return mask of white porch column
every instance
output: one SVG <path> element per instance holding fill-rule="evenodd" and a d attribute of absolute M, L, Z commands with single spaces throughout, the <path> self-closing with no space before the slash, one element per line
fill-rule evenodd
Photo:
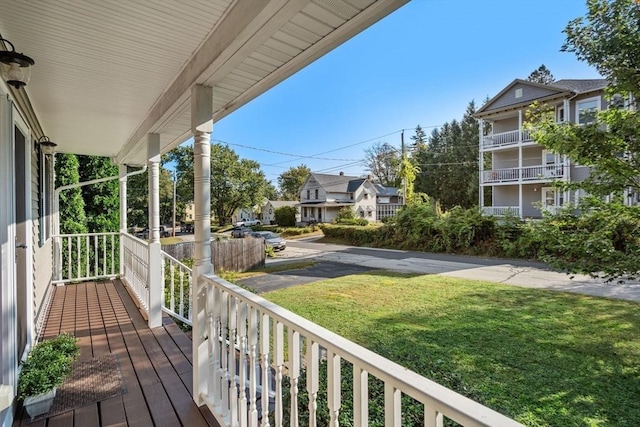
<path fill-rule="evenodd" d="M 149 205 L 148 215 L 149 225 L 149 236 L 150 240 L 149 249 L 148 272 L 149 303 L 148 312 L 148 323 L 150 328 L 162 326 L 162 275 L 160 235 L 160 215 L 159 190 L 160 134 L 149 134 L 147 142 L 148 173 Z"/>
<path fill-rule="evenodd" d="M 201 396 L 206 390 L 208 376 L 214 374 L 208 372 L 208 359 L 207 342 L 205 341 L 207 316 L 206 309 L 206 286 L 202 284 L 201 275 L 213 273 L 213 267 L 211 259 L 211 228 L 210 163 L 210 137 L 213 127 L 212 116 L 213 112 L 212 95 L 212 88 L 200 85 L 192 87 L 191 96 L 191 116 L 194 139 L 194 229 L 195 248 L 194 265 L 192 272 L 194 294 L 192 304 L 192 337 L 193 377 L 193 398 L 196 404 L 200 406 L 205 403 Z"/>
<path fill-rule="evenodd" d="M 478 120 L 479 132 L 479 204 L 480 208 L 484 208 L 484 192 L 483 179 L 484 163 L 483 140 L 484 122 L 483 118 Z"/>
<path fill-rule="evenodd" d="M 120 234 L 119 259 L 119 270 L 120 276 L 124 276 L 124 246 L 122 234 L 127 232 L 127 175 L 126 177 L 127 169 L 127 165 L 119 165 L 119 190 L 120 212 Z"/>

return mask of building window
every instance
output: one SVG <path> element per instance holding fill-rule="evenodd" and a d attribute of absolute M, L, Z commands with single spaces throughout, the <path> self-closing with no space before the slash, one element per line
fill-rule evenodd
<path fill-rule="evenodd" d="M 305 215 L 303 215 L 306 219 L 308 216 L 308 214 L 307 207 L 304 207 L 303 210 L 303 214 Z"/>
<path fill-rule="evenodd" d="M 306 192 L 306 197 L 308 201 L 310 198 L 310 191 L 309 188 Z"/>
<path fill-rule="evenodd" d="M 592 123 L 596 121 L 598 112 L 600 109 L 600 97 L 595 97 L 576 102 L 576 123 L 583 125 Z"/>
<path fill-rule="evenodd" d="M 38 171 L 39 175 L 38 186 L 38 196 L 39 204 L 38 208 L 39 231 L 39 246 L 42 247 L 51 234 L 50 220 L 51 210 L 51 180 L 52 170 L 51 157 L 45 155 L 40 148 L 39 144 L 37 149 L 38 163 Z"/>
<path fill-rule="evenodd" d="M 364 194 L 364 198 L 365 200 L 369 198 L 369 194 L 365 192 Z"/>
<path fill-rule="evenodd" d="M 564 107 L 558 107 L 556 117 L 556 121 L 557 123 L 561 123 L 565 121 L 565 114 Z"/>
<path fill-rule="evenodd" d="M 315 189 L 315 199 L 318 199 L 319 197 L 319 190 L 317 189 Z"/>
<path fill-rule="evenodd" d="M 518 88 L 516 89 L 515 90 L 515 98 L 521 98 L 523 95 L 523 90 L 522 88 Z"/>

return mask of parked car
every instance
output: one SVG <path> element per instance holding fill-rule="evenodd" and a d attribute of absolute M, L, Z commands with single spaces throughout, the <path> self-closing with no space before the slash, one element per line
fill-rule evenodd
<path fill-rule="evenodd" d="M 260 220 L 243 220 L 236 222 L 234 225 L 238 227 L 245 226 L 249 226 L 260 225 L 262 224 Z"/>
<path fill-rule="evenodd" d="M 163 238 L 168 237 L 172 234 L 171 230 L 167 230 L 164 226 L 160 226 L 160 237 Z M 136 234 L 136 237 L 143 239 L 149 239 L 149 228 L 145 228 L 142 232 Z"/>
<path fill-rule="evenodd" d="M 252 233 L 254 231 L 250 228 L 245 226 L 235 226 L 231 231 L 231 236 L 235 238 L 242 238 Z"/>
<path fill-rule="evenodd" d="M 286 248 L 286 241 L 281 237 L 277 234 L 269 231 L 257 231 L 250 234 L 254 237 L 258 237 L 264 239 L 267 245 L 271 247 L 276 251 L 283 250 Z"/>

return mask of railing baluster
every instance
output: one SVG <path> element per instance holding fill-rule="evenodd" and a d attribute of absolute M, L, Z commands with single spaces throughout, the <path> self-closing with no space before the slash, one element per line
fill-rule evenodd
<path fill-rule="evenodd" d="M 102 275 L 106 275 L 107 271 L 107 244 L 106 235 L 102 235 L 103 249 L 103 262 Z"/>
<path fill-rule="evenodd" d="M 368 372 L 355 364 L 353 366 L 353 397 L 354 419 L 354 426 L 359 427 L 368 426 Z"/>
<path fill-rule="evenodd" d="M 306 369 L 307 377 L 307 390 L 309 398 L 308 411 L 309 409 L 309 427 L 317 427 L 317 400 L 319 388 L 319 345 L 311 339 L 307 338 L 306 346 L 307 345 Z"/>
<path fill-rule="evenodd" d="M 76 243 L 77 247 L 76 246 L 77 252 L 77 276 L 75 277 L 82 277 L 81 268 L 81 241 L 79 235 L 76 239 Z M 70 276 L 71 279 L 74 276 Z"/>
<path fill-rule="evenodd" d="M 237 297 L 229 296 L 229 324 L 228 365 L 230 385 L 229 396 L 230 424 L 231 427 L 237 427 L 239 422 L 238 413 L 238 398 L 236 354 L 237 350 L 236 345 L 238 337 L 237 334 Z"/>
<path fill-rule="evenodd" d="M 424 405 L 424 427 L 443 427 L 443 414 L 428 406 L 429 405 Z"/>
<path fill-rule="evenodd" d="M 262 313 L 260 325 L 261 327 L 260 332 L 261 354 L 262 362 L 261 366 L 262 376 L 262 389 L 261 396 L 262 410 L 261 417 L 262 421 L 261 426 L 266 427 L 270 426 L 268 417 L 269 413 L 270 372 L 269 358 L 270 350 L 270 319 L 268 315 L 264 313 Z"/>
<path fill-rule="evenodd" d="M 284 353 L 284 327 L 282 323 L 276 321 L 274 339 L 274 352 L 276 368 L 275 387 L 276 391 L 275 402 L 275 423 L 276 427 L 282 427 L 283 419 L 283 375 Z"/>
<path fill-rule="evenodd" d="M 257 395 L 257 374 L 256 370 L 257 358 L 257 311 L 252 307 L 248 307 L 249 312 L 248 314 L 249 354 L 249 427 L 258 427 Z"/>
<path fill-rule="evenodd" d="M 290 392 L 291 407 L 290 412 L 290 427 L 297 427 L 299 422 L 298 417 L 298 384 L 300 372 L 300 336 L 299 332 L 295 331 L 290 327 L 288 330 L 289 358 Z"/>
<path fill-rule="evenodd" d="M 327 359 L 327 382 L 328 404 L 330 418 L 329 427 L 339 427 L 339 422 L 338 420 L 341 403 L 341 377 L 340 356 L 336 354 L 331 350 L 329 349 Z"/>
<path fill-rule="evenodd" d="M 401 391 L 397 389 L 387 382 L 385 382 L 385 390 L 384 394 L 385 398 L 385 426 L 401 427 Z"/>
<path fill-rule="evenodd" d="M 228 337 L 229 294 L 220 289 L 218 305 L 221 320 L 220 325 L 220 342 L 221 360 L 220 364 L 221 390 L 222 411 L 224 418 L 228 417 L 229 411 L 229 400 L 230 380 L 228 360 L 228 347 L 233 346 Z"/>
<path fill-rule="evenodd" d="M 213 294 L 216 288 L 208 287 L 205 294 L 206 300 L 205 304 L 206 310 L 207 332 L 207 346 L 209 359 L 208 362 L 208 368 L 207 385 L 208 397 L 213 405 L 217 407 L 216 396 L 216 390 L 214 385 L 215 375 L 215 340 L 216 342 L 215 332 L 213 306 Z"/>
<path fill-rule="evenodd" d="M 73 254 L 72 247 L 72 241 L 71 237 L 67 237 L 68 257 L 67 261 L 68 265 L 67 269 L 68 271 L 67 275 L 68 273 L 67 279 L 71 279 L 73 277 L 72 272 L 72 252 Z"/>
<path fill-rule="evenodd" d="M 174 263 L 169 260 L 170 283 L 170 308 L 172 312 L 175 312 L 175 268 Z M 164 269 L 163 267 L 163 271 L 165 271 Z"/>
<path fill-rule="evenodd" d="M 89 277 L 90 275 L 91 262 L 90 257 L 90 241 L 89 236 L 85 236 L 85 250 L 86 254 L 85 263 L 85 276 L 83 277 Z"/>

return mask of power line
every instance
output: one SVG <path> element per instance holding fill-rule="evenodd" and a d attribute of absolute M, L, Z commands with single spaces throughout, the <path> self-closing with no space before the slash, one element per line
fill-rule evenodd
<path fill-rule="evenodd" d="M 249 146 L 241 144 L 232 143 L 225 141 L 214 139 L 213 142 L 222 143 L 227 145 L 236 146 L 248 149 L 276 154 L 280 155 L 293 157 L 300 158 L 306 158 L 319 160 L 336 161 L 353 161 L 356 159 L 346 159 L 328 158 L 318 157 L 314 155 L 302 155 L 287 153 L 256 147 Z"/>

